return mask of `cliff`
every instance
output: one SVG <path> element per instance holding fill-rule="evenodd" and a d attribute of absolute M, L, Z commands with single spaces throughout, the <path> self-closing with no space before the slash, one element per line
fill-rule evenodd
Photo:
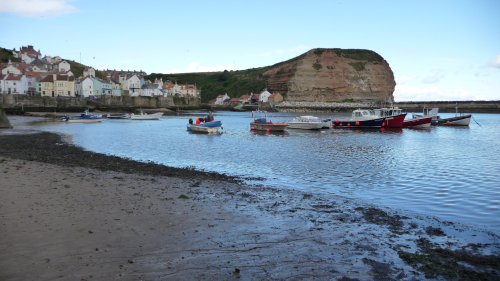
<path fill-rule="evenodd" d="M 263 78 L 267 81 L 267 87 L 270 92 L 278 92 L 285 96 L 285 100 L 291 102 L 384 102 L 393 101 L 393 94 L 395 87 L 394 75 L 388 63 L 378 53 L 368 50 L 336 49 L 313 49 L 302 55 L 290 60 L 270 66 L 263 74 Z"/>

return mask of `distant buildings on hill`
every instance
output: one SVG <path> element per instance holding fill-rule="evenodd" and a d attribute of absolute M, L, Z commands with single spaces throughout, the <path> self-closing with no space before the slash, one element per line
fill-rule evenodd
<path fill-rule="evenodd" d="M 239 97 L 231 98 L 227 93 L 219 95 L 214 99 L 209 101 L 209 104 L 216 105 L 228 105 L 249 104 L 266 103 L 275 104 L 283 102 L 284 98 L 281 94 L 277 92 L 272 94 L 266 89 L 258 94 L 252 93 L 243 95 Z"/>
<path fill-rule="evenodd" d="M 81 77 L 76 77 L 71 70 L 71 64 L 58 57 L 44 56 L 32 46 L 22 46 L 19 51 L 13 50 L 13 57 L 22 60 L 18 63 L 11 62 L 0 64 L 0 94 L 17 94 L 35 96 L 48 96 L 55 97 L 59 96 L 76 97 L 119 96 L 172 96 L 200 98 L 201 93 L 194 84 L 178 84 L 174 82 L 157 79 L 153 82 L 143 80 L 147 73 L 140 71 L 126 71 L 106 70 L 102 71 L 106 79 L 96 78 L 96 70 L 91 67 L 85 68 Z"/>

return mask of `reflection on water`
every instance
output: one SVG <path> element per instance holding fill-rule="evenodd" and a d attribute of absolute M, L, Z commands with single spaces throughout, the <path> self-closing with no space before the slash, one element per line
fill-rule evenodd
<path fill-rule="evenodd" d="M 318 131 L 290 130 L 284 133 L 250 131 L 251 113 L 219 112 L 216 117 L 224 122 L 223 135 L 190 134 L 185 129 L 189 116 L 164 117 L 159 121 L 107 120 L 99 124 L 76 124 L 54 123 L 36 126 L 44 130 L 73 134 L 75 143 L 89 150 L 147 161 L 152 161 L 178 167 L 192 166 L 196 168 L 252 178 L 260 177 L 265 178 L 265 182 L 249 180 L 249 183 L 265 184 L 282 188 L 293 188 L 316 192 L 330 192 L 349 197 L 362 199 L 377 204 L 413 211 L 418 213 L 435 215 L 447 220 L 480 225 L 496 231 L 500 231 L 500 176 L 500 148 L 500 115 L 488 114 L 475 114 L 474 118 L 482 125 L 471 124 L 471 128 L 445 127 L 435 127 L 423 130 L 397 129 L 374 130 L 336 129 Z M 290 120 L 294 115 L 285 113 L 274 113 L 269 116 L 276 122 Z"/>

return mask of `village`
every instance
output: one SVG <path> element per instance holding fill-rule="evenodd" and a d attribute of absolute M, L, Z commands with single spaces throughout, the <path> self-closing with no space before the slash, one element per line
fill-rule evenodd
<path fill-rule="evenodd" d="M 160 78 L 153 81 L 145 80 L 146 73 L 142 71 L 105 70 L 97 71 L 104 74 L 96 76 L 96 70 L 92 67 L 85 67 L 82 74 L 76 77 L 69 62 L 58 56 L 42 56 L 41 50 L 37 50 L 31 45 L 19 47 L 19 51 L 12 50 L 13 57 L 20 61 L 15 63 L 10 60 L 6 63 L 0 63 L 1 72 L 0 79 L 0 94 L 51 97 L 72 97 L 95 98 L 104 96 L 157 97 L 183 97 L 201 99 L 201 91 L 196 84 L 182 83 L 178 84 L 177 81 L 164 81 Z M 271 94 L 266 88 L 260 93 L 248 93 L 238 97 L 230 97 L 226 92 L 207 102 L 211 105 L 218 105 L 233 106 L 246 104 L 267 103 L 278 103 L 283 101 L 283 96 L 278 93 Z"/>

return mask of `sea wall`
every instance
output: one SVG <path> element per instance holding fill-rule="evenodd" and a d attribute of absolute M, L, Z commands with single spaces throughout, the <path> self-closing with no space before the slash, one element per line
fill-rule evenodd
<path fill-rule="evenodd" d="M 500 113 L 500 101 L 429 101 L 425 102 L 398 102 L 393 104 L 409 112 L 422 112 L 424 107 L 429 108 L 435 107 L 439 108 L 439 112 L 453 112 L 457 111 L 463 113 Z"/>
<path fill-rule="evenodd" d="M 455 112 L 457 108 L 460 113 L 500 113 L 500 101 L 435 101 L 433 102 L 396 102 L 394 105 L 408 112 L 421 112 L 425 106 L 427 108 L 438 107 L 440 112 Z M 285 112 L 349 112 L 355 109 L 360 108 L 370 109 L 383 107 L 380 103 L 368 102 L 333 102 L 329 103 L 323 102 L 293 102 L 287 101 L 274 106 L 274 110 Z"/>
<path fill-rule="evenodd" d="M 132 110 L 138 108 L 196 108 L 200 106 L 200 98 L 152 97 L 107 96 L 92 98 L 70 97 L 49 97 L 18 95 L 0 95 L 0 104 L 8 113 L 17 113 L 31 111 L 39 111 L 43 112 L 52 111 L 81 111 L 87 108 L 102 110 Z"/>

